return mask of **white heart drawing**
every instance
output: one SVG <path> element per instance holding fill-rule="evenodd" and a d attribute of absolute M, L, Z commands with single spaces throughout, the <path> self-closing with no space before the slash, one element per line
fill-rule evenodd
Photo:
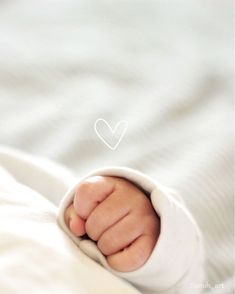
<path fill-rule="evenodd" d="M 128 121 L 123 120 L 119 121 L 113 129 L 105 119 L 101 118 L 100 118 L 95 121 L 94 125 L 94 129 L 97 135 L 102 141 L 106 146 L 112 150 L 115 150 L 118 146 L 123 138 L 127 130 L 128 126 Z M 108 141 L 112 140 L 111 141 L 111 142 Z M 106 136 L 105 134 L 106 131 Z"/>

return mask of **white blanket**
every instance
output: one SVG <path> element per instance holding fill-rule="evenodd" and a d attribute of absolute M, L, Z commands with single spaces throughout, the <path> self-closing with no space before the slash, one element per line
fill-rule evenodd
<path fill-rule="evenodd" d="M 161 232 L 157 243 L 146 263 L 140 269 L 127 273 L 119 272 L 112 269 L 93 241 L 75 237 L 68 229 L 64 221 L 64 213 L 74 197 L 74 189 L 82 179 L 78 180 L 69 188 L 75 177 L 58 165 L 36 158 L 15 150 L 0 147 L 0 210 L 1 214 L 0 223 L 0 249 L 2 253 L 0 272 L 0 286 L 4 294 L 32 292 L 41 293 L 49 293 L 53 289 L 58 289 L 59 293 L 104 293 L 108 291 L 112 293 L 133 293 L 132 285 L 126 286 L 123 281 L 116 279 L 110 274 L 106 274 L 103 270 L 83 256 L 81 249 L 87 256 L 103 265 L 108 271 L 116 276 L 124 279 L 135 286 L 141 293 L 150 294 L 160 293 L 173 294 L 179 292 L 183 294 L 192 293 L 196 294 L 201 293 L 200 285 L 204 282 L 204 274 L 203 263 L 204 253 L 201 235 L 193 218 L 185 208 L 179 195 L 172 191 L 160 185 L 148 176 L 127 168 L 116 167 L 97 170 L 86 176 L 99 175 L 105 175 L 122 177 L 132 181 L 148 193 L 154 208 L 161 219 Z M 58 212 L 54 205 L 47 200 L 53 193 L 62 194 L 66 191 Z M 32 182 L 37 177 L 37 190 L 32 189 Z M 56 222 L 56 214 L 58 222 L 63 230 L 58 229 Z M 17 274 L 17 278 L 13 281 L 9 278 Z M 77 243 L 77 253 L 72 242 Z M 21 183 L 17 176 L 21 174 Z M 68 239 L 64 232 L 72 239 Z M 13 169 L 13 174 L 8 173 Z"/>
<path fill-rule="evenodd" d="M 203 233 L 206 245 L 206 261 L 207 283 L 204 287 L 214 293 L 232 293 L 233 269 L 233 213 L 232 119 L 232 1 L 154 1 L 136 0 L 118 1 L 114 0 L 90 1 L 75 0 L 63 1 L 6 1 L 0 3 L 0 139 L 1 143 L 51 158 L 66 165 L 75 172 L 78 177 L 103 165 L 123 165 L 138 169 L 156 178 L 160 182 L 179 191 L 188 207 L 195 217 Z M 94 122 L 100 116 L 114 125 L 121 119 L 128 120 L 129 125 L 126 135 L 116 151 L 111 151 L 99 140 L 93 129 Z M 52 201 L 58 205 L 61 196 L 53 192 Z M 38 186 L 36 177 L 32 182 L 33 187 Z"/>

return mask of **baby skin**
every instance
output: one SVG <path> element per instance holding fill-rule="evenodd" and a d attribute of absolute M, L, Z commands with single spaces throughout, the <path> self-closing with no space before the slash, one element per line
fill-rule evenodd
<path fill-rule="evenodd" d="M 67 209 L 65 213 L 65 223 L 74 235 L 81 237 L 86 234 L 88 237 L 96 242 L 99 249 L 106 257 L 109 266 L 115 270 L 123 272 L 133 271 L 141 267 L 148 259 L 158 239 L 160 232 L 160 220 L 147 196 L 131 182 L 117 177 L 99 176 L 94 176 L 85 180 L 78 186 L 72 203 Z"/>

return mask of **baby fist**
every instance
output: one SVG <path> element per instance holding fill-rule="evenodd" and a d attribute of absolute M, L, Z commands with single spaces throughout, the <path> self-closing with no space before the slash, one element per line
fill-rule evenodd
<path fill-rule="evenodd" d="M 148 259 L 157 241 L 160 230 L 160 221 L 149 200 L 143 192 L 130 182 L 120 178 L 112 177 L 95 176 L 84 180 L 77 188 L 73 203 L 67 209 L 65 213 L 65 222 L 75 236 L 82 236 L 86 234 L 93 240 L 97 242 L 97 245 L 101 252 L 106 256 L 108 264 L 114 269 L 118 271 L 126 272 L 135 270 L 142 266 Z"/>

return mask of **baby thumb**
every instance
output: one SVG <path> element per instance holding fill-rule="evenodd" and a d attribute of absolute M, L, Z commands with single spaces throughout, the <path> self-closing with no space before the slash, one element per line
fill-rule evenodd
<path fill-rule="evenodd" d="M 67 210 L 65 214 L 65 221 L 67 225 L 71 231 L 74 235 L 79 237 L 84 235 L 86 233 L 85 228 L 85 220 L 84 220 L 79 216 L 77 214 L 74 209 L 72 205 L 67 209 Z"/>

